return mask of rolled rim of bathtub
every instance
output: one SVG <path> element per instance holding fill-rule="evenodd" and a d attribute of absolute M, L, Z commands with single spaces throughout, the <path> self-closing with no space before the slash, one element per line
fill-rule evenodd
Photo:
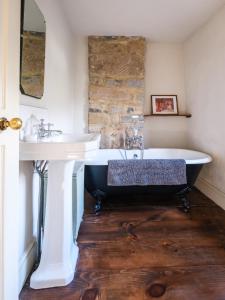
<path fill-rule="evenodd" d="M 193 150 L 186 149 L 164 148 L 150 148 L 144 150 L 144 159 L 184 159 L 186 162 L 186 164 L 206 164 L 212 162 L 212 157 L 205 153 Z M 125 157 L 128 159 L 133 159 L 135 154 L 137 159 L 141 159 L 141 150 L 135 150 L 113 149 L 98 149 L 95 154 L 89 159 L 85 161 L 85 165 L 108 165 L 108 160 L 117 159 L 124 159 Z M 126 155 L 124 154 L 126 150 Z"/>

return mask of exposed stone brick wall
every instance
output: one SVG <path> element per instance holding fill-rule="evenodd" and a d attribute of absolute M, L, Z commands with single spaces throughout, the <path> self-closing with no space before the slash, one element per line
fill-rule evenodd
<path fill-rule="evenodd" d="M 135 114 L 142 115 L 144 102 L 144 67 L 145 45 L 145 39 L 141 37 L 116 37 L 89 37 L 88 43 L 89 51 L 89 132 L 101 132 L 102 136 L 101 144 L 101 148 L 124 148 L 125 131 L 132 125 L 130 116 Z M 140 134 L 142 134 L 143 121 L 137 121 L 140 128 Z"/>

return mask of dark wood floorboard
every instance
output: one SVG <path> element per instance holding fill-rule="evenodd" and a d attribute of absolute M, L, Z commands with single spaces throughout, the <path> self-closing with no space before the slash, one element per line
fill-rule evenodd
<path fill-rule="evenodd" d="M 91 208 L 93 201 L 88 195 L 86 199 L 86 210 L 83 222 L 80 229 L 78 240 L 80 254 L 75 277 L 72 283 L 65 287 L 40 290 L 32 290 L 29 286 L 29 280 L 20 294 L 20 300 L 146 300 L 150 299 L 175 300 L 225 300 L 225 212 L 197 190 L 194 190 L 189 196 L 192 202 L 192 209 L 190 213 L 186 214 L 182 212 L 180 203 L 175 199 L 158 199 L 147 196 L 109 199 L 105 204 L 104 210 L 100 216 L 95 216 L 92 212 Z"/>

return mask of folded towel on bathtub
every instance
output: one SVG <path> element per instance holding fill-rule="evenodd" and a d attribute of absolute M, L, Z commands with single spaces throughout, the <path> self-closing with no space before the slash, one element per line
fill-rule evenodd
<path fill-rule="evenodd" d="M 179 159 L 146 159 L 140 160 L 137 159 L 133 160 L 108 160 L 108 176 L 107 180 L 109 186 L 130 186 L 137 185 L 135 186 L 152 185 L 181 185 L 187 183 L 186 172 L 186 164 L 185 160 Z"/>

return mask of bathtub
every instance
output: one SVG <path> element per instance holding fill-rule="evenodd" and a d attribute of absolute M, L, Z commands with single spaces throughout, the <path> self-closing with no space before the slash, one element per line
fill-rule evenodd
<path fill-rule="evenodd" d="M 97 150 L 95 157 L 90 160 L 85 162 L 85 189 L 94 196 L 96 200 L 95 211 L 97 213 L 102 209 L 102 200 L 110 196 L 136 194 L 145 194 L 154 195 L 158 194 L 162 195 L 176 195 L 181 198 L 185 212 L 189 211 L 190 205 L 189 201 L 186 196 L 188 192 L 190 192 L 204 164 L 210 163 L 212 159 L 209 155 L 201 152 L 190 150 L 182 149 L 150 148 L 152 149 L 146 149 L 142 151 L 138 150 L 109 149 L 101 149 Z M 186 163 L 187 184 L 183 185 L 167 186 L 135 186 L 124 187 L 107 186 L 107 176 L 108 160 L 115 159 L 141 159 L 143 155 L 143 159 L 184 159 Z"/>

